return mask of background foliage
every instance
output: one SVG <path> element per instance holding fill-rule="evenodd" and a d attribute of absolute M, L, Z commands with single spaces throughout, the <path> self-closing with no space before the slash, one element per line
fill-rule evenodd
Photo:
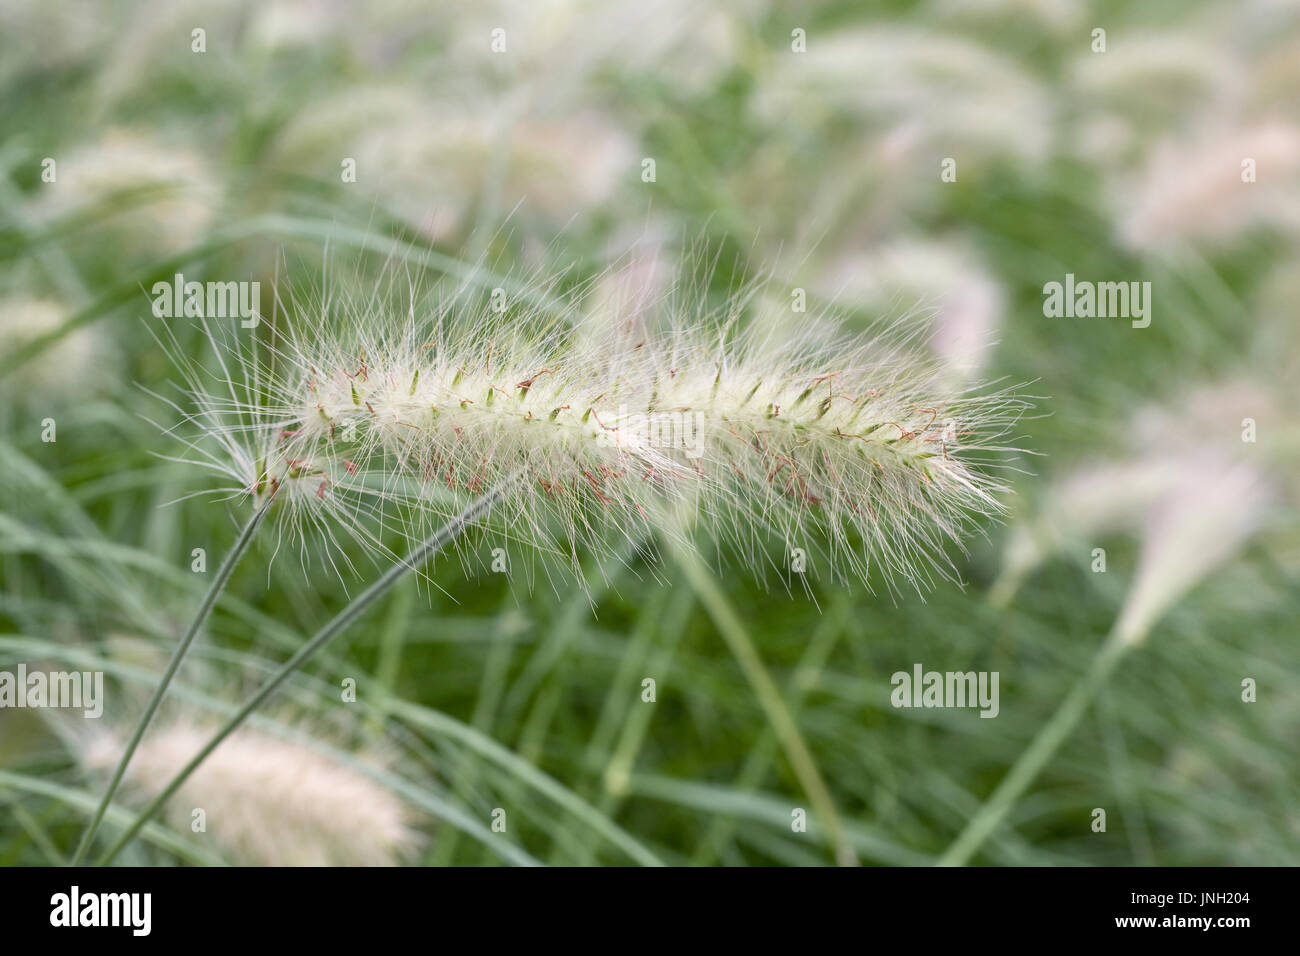
<path fill-rule="evenodd" d="M 1300 18 L 1283 2 L 1089 4 L 1046 0 L 910 3 L 492 3 L 178 2 L 165 4 L 0 2 L 0 422 L 0 670 L 24 662 L 107 672 L 107 724 L 130 727 L 206 584 L 188 568 L 195 546 L 216 560 L 237 532 L 237 508 L 178 498 L 204 487 L 201 473 L 156 457 L 178 450 L 147 420 L 175 371 L 149 334 L 147 290 L 156 278 L 257 279 L 264 289 L 374 283 L 395 270 L 428 288 L 477 274 L 566 276 L 565 283 L 664 282 L 653 261 L 681 270 L 716 301 L 768 272 L 862 324 L 884 313 L 978 327 L 984 376 L 1030 383 L 1041 414 L 1025 422 L 1011 523 L 1060 522 L 1049 489 L 1083 466 L 1129 456 L 1147 408 L 1188 415 L 1198 388 L 1243 381 L 1269 393 L 1253 405 L 1278 484 L 1295 483 L 1295 320 Z M 708 604 L 671 561 L 647 569 L 636 561 L 591 594 L 466 575 L 455 560 L 431 569 L 431 587 L 410 580 L 308 669 L 258 722 L 267 732 L 304 734 L 408 801 L 427 840 L 402 855 L 420 864 L 609 863 L 825 864 L 833 860 L 819 827 L 791 832 L 791 809 L 810 805 Z M 785 698 L 863 864 L 925 864 L 941 855 L 1090 664 L 1126 598 L 1142 544 L 1134 526 L 1074 539 L 1029 572 L 1007 604 L 989 600 L 1005 561 L 1008 528 L 992 525 L 956 559 L 966 586 L 942 582 L 922 596 L 810 578 L 811 592 L 723 567 L 715 580 Z M 1281 493 L 1261 530 L 1173 605 L 975 859 L 986 864 L 1289 864 L 1300 858 L 1296 614 L 1300 577 L 1294 497 Z M 226 710 L 346 600 L 337 579 L 270 556 L 270 541 L 238 570 L 161 719 Z M 0 862 L 53 863 L 69 856 L 105 781 L 81 764 L 84 730 L 64 713 L 0 710 Z M 934 670 L 998 670 L 1002 713 L 891 708 L 889 675 L 919 662 Z M 1044 317 L 1041 286 L 1065 276 L 1154 283 L 1153 323 Z M 232 860 L 209 835 L 155 830 L 120 859 L 149 865 Z M 1237 441 L 1236 410 L 1211 426 L 1195 418 L 1171 442 Z M 1217 143 L 1227 178 L 1194 179 Z M 1239 157 L 1259 151 L 1259 183 L 1239 183 Z M 509 811 L 507 834 L 478 832 L 495 807 Z M 339 703 L 339 680 L 357 678 L 359 703 Z M 201 336 L 177 322 L 181 344 L 201 356 Z M 358 182 L 340 182 L 340 160 L 358 158 Z M 1241 702 L 1242 677 L 1258 680 L 1259 702 Z M 1107 573 L 1091 572 L 1091 548 L 1107 548 Z M 1108 808 L 1108 832 L 1090 830 L 1093 807 Z M 957 158 L 957 182 L 940 182 L 942 158 Z M 643 677 L 657 679 L 657 703 L 640 701 Z M 489 51 L 494 27 L 506 29 L 507 53 Z M 39 440 L 44 418 L 57 420 L 57 443 Z M 1107 29 L 1107 52 L 1091 50 L 1093 28 Z M 43 158 L 57 160 L 58 181 L 42 182 Z M 191 52 L 193 28 L 206 29 L 206 53 Z M 807 53 L 791 51 L 793 29 L 806 30 Z M 642 182 L 642 157 L 655 159 L 656 182 Z"/>

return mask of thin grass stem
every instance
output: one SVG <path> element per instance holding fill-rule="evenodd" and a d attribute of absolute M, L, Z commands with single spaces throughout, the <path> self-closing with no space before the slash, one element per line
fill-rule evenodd
<path fill-rule="evenodd" d="M 69 865 L 78 865 L 83 862 L 90 845 L 135 752 L 189 648 L 224 590 L 237 564 L 246 551 L 267 514 L 273 499 L 268 497 L 267 502 L 249 519 L 232 547 L 225 556 L 186 632 L 176 647 L 144 712 L 137 724 L 114 771 L 111 779 Z"/>
<path fill-rule="evenodd" d="M 301 666 L 361 616 L 375 601 L 386 593 L 408 572 L 438 553 L 457 539 L 464 530 L 486 515 L 517 479 L 518 475 L 508 478 L 474 501 L 460 513 L 387 570 L 353 600 L 281 666 L 209 740 L 199 752 L 179 771 L 99 860 L 101 866 L 110 863 L 162 806 L 222 742 L 235 730 Z"/>
<path fill-rule="evenodd" d="M 1077 683 L 996 788 L 937 862 L 941 866 L 963 866 L 1001 823 L 1023 794 L 1073 731 L 1101 688 L 1133 644 L 1123 641 L 1112 635 L 1097 653 L 1084 677 Z"/>
<path fill-rule="evenodd" d="M 823 823 L 836 862 L 841 865 L 857 865 L 857 859 L 828 789 L 780 691 L 767 671 L 747 630 L 734 608 L 696 552 L 675 539 L 672 545 L 678 562 L 693 589 L 745 675 L 771 725 L 800 784 Z"/>

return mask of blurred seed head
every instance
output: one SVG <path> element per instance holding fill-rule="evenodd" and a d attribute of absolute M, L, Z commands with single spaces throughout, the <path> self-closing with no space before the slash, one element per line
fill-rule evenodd
<path fill-rule="evenodd" d="M 1218 460 L 1188 460 L 1186 478 L 1152 506 L 1140 531 L 1142 544 L 1136 572 L 1115 626 L 1116 637 L 1124 643 L 1139 643 L 1177 600 L 1235 555 L 1239 548 L 1265 523 L 1274 505 L 1274 494 L 1262 469 L 1248 463 L 1226 465 Z"/>
<path fill-rule="evenodd" d="M 778 57 L 754 96 L 759 117 L 767 123 L 800 129 L 837 126 L 847 120 L 861 124 L 877 142 L 886 137 L 907 145 L 911 160 L 933 168 L 936 181 L 940 157 L 961 157 L 962 168 L 970 169 L 1001 157 L 1037 164 L 1047 157 L 1053 106 L 1040 84 L 1011 58 L 976 41 L 956 35 L 909 27 L 879 25 L 869 28 L 842 30 L 817 39 L 804 54 Z M 870 76 L 888 77 L 889 82 L 866 82 Z"/>
<path fill-rule="evenodd" d="M 920 309 L 934 328 L 928 345 L 950 371 L 954 383 L 966 383 L 984 367 L 991 353 L 1005 308 L 1005 296 L 998 280 L 978 262 L 970 250 L 949 241 L 902 239 L 871 249 L 850 251 L 835 257 L 815 283 L 818 293 L 848 308 L 863 309 L 879 314 Z"/>
<path fill-rule="evenodd" d="M 1141 250 L 1157 249 L 1186 241 L 1231 242 L 1252 226 L 1271 225 L 1295 233 L 1300 227 L 1300 128 L 1288 122 L 1268 121 L 1245 127 L 1205 131 L 1195 139 L 1167 140 L 1156 149 L 1151 162 L 1139 179 L 1119 191 L 1117 215 L 1120 240 L 1131 248 Z M 1242 162 L 1250 158 L 1256 165 L 1256 182 L 1244 182 Z"/>
<path fill-rule="evenodd" d="M 492 0 L 475 6 L 467 19 L 458 20 L 448 57 L 458 73 L 476 75 L 479 81 L 507 85 L 553 104 L 559 99 L 569 99 L 584 90 L 589 94 L 601 74 L 616 70 L 625 75 L 671 76 L 675 89 L 693 94 L 705 90 L 735 61 L 742 44 L 746 22 L 764 8 L 765 0 L 728 0 L 727 4 L 705 8 L 686 0 L 661 0 L 652 5 L 625 0 L 591 4 L 576 0 Z M 507 54 L 483 56 L 491 29 L 505 30 Z"/>
<path fill-rule="evenodd" d="M 968 27 L 1019 26 L 1029 23 L 1036 29 L 1044 29 L 1062 32 L 1078 26 L 1086 8 L 1082 0 L 934 0 L 926 8 L 927 17 L 932 16 L 941 20 Z"/>
<path fill-rule="evenodd" d="M 204 810 L 207 834 L 240 864 L 268 866 L 391 866 L 420 843 L 411 812 L 401 800 L 364 774 L 302 743 L 286 741 L 247 727 L 234 731 L 186 781 L 164 810 L 168 824 L 189 835 L 194 808 Z M 204 744 L 215 728 L 186 720 L 150 729 L 138 747 L 125 777 L 129 787 L 143 797 L 154 797 Z M 107 733 L 86 739 L 81 761 L 92 770 L 107 772 L 117 764 L 125 745 L 120 737 Z M 373 762 L 371 756 L 363 753 L 356 758 Z"/>
<path fill-rule="evenodd" d="M 399 87 L 365 87 L 320 100 L 281 130 L 272 151 L 274 165 L 292 172 L 313 171 L 319 178 L 337 180 L 344 157 L 356 160 L 358 189 L 397 217 L 411 221 L 432 239 L 445 240 L 472 227 L 468 217 L 477 202 L 491 202 L 497 219 L 511 215 L 555 228 L 609 200 L 621 184 L 637 181 L 639 170 L 633 138 L 608 116 L 595 109 L 518 113 L 509 100 L 492 99 L 470 89 L 461 96 L 449 95 L 432 104 L 414 89 Z"/>
<path fill-rule="evenodd" d="M 1178 599 L 1235 555 L 1285 503 L 1300 500 L 1300 484 L 1294 479 L 1300 446 L 1271 389 L 1243 380 L 1192 389 L 1171 404 L 1147 406 L 1135 415 L 1129 437 L 1132 449 L 1129 457 L 1076 470 L 1052 485 L 1036 517 L 1015 527 L 1005 551 L 1003 571 L 990 596 L 995 603 L 1004 604 L 1033 569 L 1066 547 L 1091 549 L 1113 533 L 1129 533 L 1140 542 L 1138 565 L 1116 627 L 1121 640 L 1139 642 Z M 1244 419 L 1256 422 L 1257 441 L 1242 441 Z"/>
<path fill-rule="evenodd" d="M 73 396 L 85 398 L 107 382 L 117 363 L 117 351 L 99 328 L 83 325 L 71 331 L 18 368 L 0 387 L 12 402 L 26 403 L 43 398 L 61 400 Z M 70 316 L 70 311 L 61 303 L 51 299 L 13 297 L 0 300 L 0 354 L 8 354 L 57 330 Z"/>
<path fill-rule="evenodd" d="M 101 226 L 92 224 L 86 230 L 93 236 L 103 237 L 103 230 L 111 230 L 117 254 L 173 252 L 194 244 L 210 225 L 220 193 L 219 184 L 203 155 L 188 146 L 166 141 L 153 134 L 115 128 L 96 141 L 57 157 L 57 182 L 44 184 L 32 205 L 33 218 L 44 224 L 67 216 L 91 213 L 98 205 L 117 201 L 123 209 Z"/>
<path fill-rule="evenodd" d="M 12 77 L 28 70 L 69 68 L 86 60 L 103 39 L 105 28 L 105 6 L 92 0 L 69 0 L 65 3 L 54 4 L 39 0 L 10 0 L 0 6 L 0 83 L 8 83 Z"/>

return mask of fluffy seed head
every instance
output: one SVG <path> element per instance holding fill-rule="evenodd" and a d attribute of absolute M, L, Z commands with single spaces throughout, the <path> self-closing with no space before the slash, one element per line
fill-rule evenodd
<path fill-rule="evenodd" d="M 692 303 L 666 303 L 661 322 L 634 323 L 568 303 L 558 317 L 535 308 L 514 308 L 499 297 L 471 306 L 461 296 L 416 319 L 413 305 L 398 321 L 376 315 L 373 304 L 344 310 L 347 322 L 318 320 L 314 332 L 288 334 L 275 343 L 275 375 L 243 372 L 261 396 L 254 428 L 230 428 L 222 421 L 229 412 L 251 413 L 254 402 L 200 395 L 203 418 L 248 495 L 284 497 L 295 511 L 354 509 L 367 500 L 415 533 L 463 508 L 466 499 L 509 480 L 516 483 L 503 507 L 505 539 L 547 552 L 576 571 L 585 552 L 605 549 L 619 536 L 646 544 L 655 533 L 685 536 L 696 525 L 760 574 L 764 565 L 785 569 L 789 551 L 823 555 L 820 569 L 839 577 L 865 577 L 877 562 L 887 581 L 921 579 L 941 564 L 944 541 L 958 541 L 974 516 L 996 513 L 999 484 L 989 471 L 1008 451 L 997 442 L 1025 406 L 1016 396 L 939 388 L 935 366 L 917 358 L 897 331 L 850 339 L 813 320 L 776 336 L 772 322 L 743 323 L 739 317 L 753 296 L 732 301 L 725 316 Z"/>
<path fill-rule="evenodd" d="M 313 749 L 245 728 L 236 731 L 212 753 L 166 806 L 169 824 L 188 833 L 193 808 L 203 808 L 209 834 L 235 859 L 246 864 L 273 866 L 392 866 L 401 852 L 416 843 L 410 812 L 400 800 L 366 776 Z M 212 729 L 187 720 L 153 730 L 144 737 L 128 768 L 127 783 L 149 797 L 159 792 L 209 738 Z M 114 767 L 123 750 L 121 740 L 106 735 L 89 742 L 84 758 L 88 766 L 104 770 Z"/>

